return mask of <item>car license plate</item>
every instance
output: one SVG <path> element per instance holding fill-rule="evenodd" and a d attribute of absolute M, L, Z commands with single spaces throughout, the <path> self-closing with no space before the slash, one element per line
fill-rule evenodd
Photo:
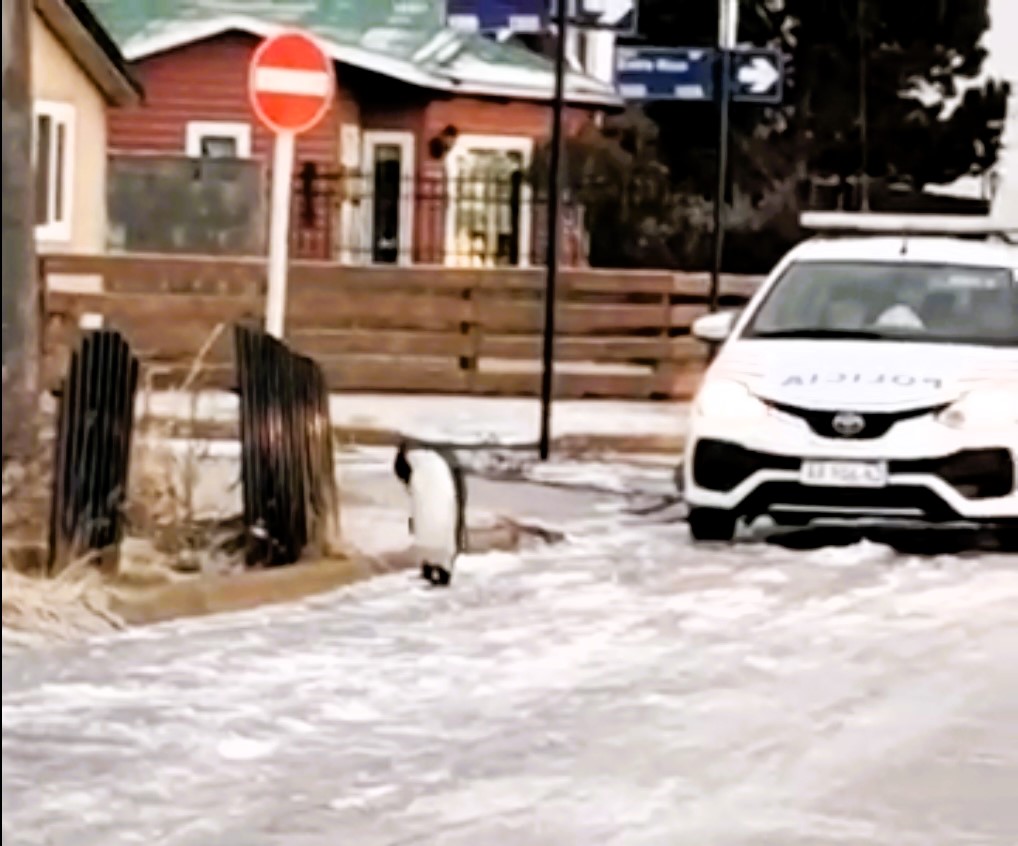
<path fill-rule="evenodd" d="M 887 466 L 885 462 L 845 461 L 825 461 L 805 460 L 802 465 L 800 477 L 801 482 L 806 485 L 833 487 L 878 488 L 887 486 L 888 478 Z"/>

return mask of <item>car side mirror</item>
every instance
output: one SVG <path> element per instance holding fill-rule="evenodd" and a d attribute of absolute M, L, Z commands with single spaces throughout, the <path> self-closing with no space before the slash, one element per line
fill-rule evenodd
<path fill-rule="evenodd" d="M 725 341 L 730 336 L 739 315 L 738 311 L 729 310 L 712 313 L 701 316 L 694 321 L 691 327 L 692 334 L 698 339 L 710 343 L 719 344 Z"/>

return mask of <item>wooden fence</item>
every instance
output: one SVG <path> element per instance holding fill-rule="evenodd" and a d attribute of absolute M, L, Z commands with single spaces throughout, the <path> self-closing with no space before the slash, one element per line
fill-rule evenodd
<path fill-rule="evenodd" d="M 539 392 L 544 269 L 457 269 L 441 267 L 351 267 L 319 262 L 294 262 L 290 268 L 286 336 L 296 349 L 320 361 L 332 390 L 416 392 L 532 396 Z M 102 324 L 123 331 L 157 382 L 169 387 L 181 382 L 219 323 L 263 319 L 266 278 L 264 260 L 132 254 L 120 256 L 46 256 L 40 260 L 46 307 L 45 346 L 50 360 L 59 359 L 81 327 Z M 699 379 L 707 350 L 689 335 L 690 322 L 706 311 L 707 275 L 651 271 L 565 270 L 560 276 L 557 320 L 556 397 L 687 398 Z M 211 345 L 199 371 L 200 385 L 227 387 L 233 381 L 229 333 Z M 722 285 L 723 305 L 740 305 L 754 291 L 759 279 L 727 276 Z"/>

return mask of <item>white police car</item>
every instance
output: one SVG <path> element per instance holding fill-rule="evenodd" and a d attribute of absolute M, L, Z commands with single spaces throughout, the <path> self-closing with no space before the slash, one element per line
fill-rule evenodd
<path fill-rule="evenodd" d="M 693 404 L 683 472 L 690 530 L 694 540 L 731 540 L 738 521 L 768 516 L 778 525 L 845 524 L 975 526 L 1012 533 L 1018 525 L 1018 255 L 1011 231 L 991 226 L 986 219 L 968 219 L 804 213 L 803 227 L 821 232 L 786 254 L 742 312 L 720 312 L 700 318 L 692 329 L 698 338 L 721 344 Z"/>

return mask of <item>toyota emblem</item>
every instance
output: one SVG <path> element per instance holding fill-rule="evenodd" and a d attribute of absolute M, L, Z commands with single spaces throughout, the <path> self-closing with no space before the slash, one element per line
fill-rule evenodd
<path fill-rule="evenodd" d="M 853 412 L 840 412 L 833 417 L 832 424 L 833 430 L 839 435 L 846 437 L 854 437 L 860 434 L 864 430 L 866 425 L 865 420 L 860 414 Z"/>

